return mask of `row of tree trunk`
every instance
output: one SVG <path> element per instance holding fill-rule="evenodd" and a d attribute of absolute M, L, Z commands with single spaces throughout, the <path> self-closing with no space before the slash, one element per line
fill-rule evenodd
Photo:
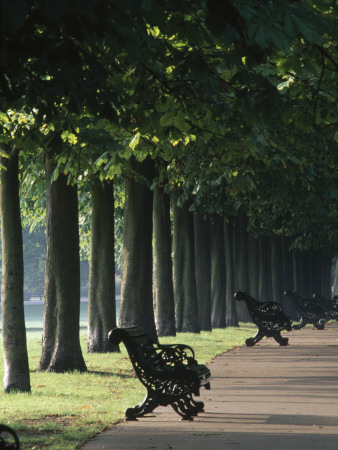
<path fill-rule="evenodd" d="M 276 236 L 255 238 L 248 230 L 248 221 L 244 213 L 228 218 L 215 215 L 206 219 L 190 211 L 189 204 L 179 205 L 175 194 L 171 198 L 159 187 L 153 193 L 135 179 L 130 178 L 127 182 L 126 197 L 122 278 L 122 299 L 120 317 L 120 327 L 135 325 L 144 327 L 153 338 L 165 335 L 174 335 L 176 331 L 197 333 L 201 330 L 237 325 L 241 321 L 251 321 L 245 303 L 234 303 L 234 293 L 238 290 L 245 290 L 260 301 L 277 301 L 281 303 L 285 312 L 296 319 L 297 315 L 293 304 L 283 297 L 286 289 L 295 289 L 301 296 L 310 297 L 315 291 L 330 299 L 330 284 L 331 258 L 318 251 L 294 252 L 289 251 L 291 239 Z M 149 180 L 149 172 L 141 172 Z M 137 170 L 145 170 L 140 166 Z"/>

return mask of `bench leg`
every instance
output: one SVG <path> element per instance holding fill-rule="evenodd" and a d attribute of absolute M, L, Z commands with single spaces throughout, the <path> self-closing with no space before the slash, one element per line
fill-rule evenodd
<path fill-rule="evenodd" d="M 193 416 L 197 415 L 196 411 L 191 407 L 188 406 L 186 402 L 186 398 L 181 398 L 170 403 L 170 406 L 173 408 L 175 412 L 181 416 L 181 420 L 188 420 L 192 421 L 193 420 Z"/>
<path fill-rule="evenodd" d="M 301 318 L 298 324 L 293 325 L 292 328 L 298 330 L 306 326 L 308 322 L 302 317 Z"/>
<path fill-rule="evenodd" d="M 186 408 L 185 409 L 187 412 L 194 416 L 199 415 L 197 414 L 204 411 L 204 403 L 200 401 L 195 401 L 192 396 L 192 394 L 186 394 L 182 399 Z"/>
<path fill-rule="evenodd" d="M 315 321 L 313 322 L 313 326 L 314 325 L 316 329 L 320 330 L 324 330 L 325 326 L 325 320 L 323 319 L 319 319 L 321 320 Z"/>
<path fill-rule="evenodd" d="M 253 346 L 261 340 L 265 335 L 265 333 L 261 330 L 259 329 L 255 337 L 250 338 L 246 339 L 246 346 L 251 347 Z"/>
<path fill-rule="evenodd" d="M 137 420 L 137 417 L 140 417 L 153 411 L 159 404 L 156 398 L 157 397 L 150 394 L 152 393 L 148 392 L 145 398 L 141 404 L 136 406 L 132 408 L 129 408 L 125 410 L 125 416 L 127 421 L 136 420 Z"/>
<path fill-rule="evenodd" d="M 276 331 L 272 336 L 275 340 L 277 342 L 282 346 L 287 346 L 288 344 L 288 338 L 286 337 L 282 337 L 280 331 Z"/>
<path fill-rule="evenodd" d="M 197 401 L 193 399 L 192 395 L 190 395 L 189 398 L 189 400 L 192 404 L 195 409 L 199 412 L 203 412 L 204 410 L 204 403 L 201 401 Z"/>

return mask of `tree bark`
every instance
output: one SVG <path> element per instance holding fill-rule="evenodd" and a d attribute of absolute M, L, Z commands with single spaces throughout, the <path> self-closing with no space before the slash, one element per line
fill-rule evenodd
<path fill-rule="evenodd" d="M 311 263 L 309 269 L 309 276 L 311 280 L 311 294 L 316 293 L 320 293 L 322 288 L 321 283 L 322 283 L 320 267 L 320 256 L 319 258 L 320 252 L 318 251 L 311 251 Z M 330 282 L 329 280 L 329 284 L 331 284 Z"/>
<path fill-rule="evenodd" d="M 258 239 L 253 236 L 251 232 L 247 232 L 247 244 L 248 266 L 248 279 L 250 295 L 256 299 L 259 297 L 259 248 Z"/>
<path fill-rule="evenodd" d="M 320 265 L 321 271 L 320 269 L 321 277 L 321 295 L 328 299 L 331 298 L 331 278 L 332 260 L 330 257 L 322 253 L 320 256 Z"/>
<path fill-rule="evenodd" d="M 2 307 L 2 326 L 4 361 L 4 391 L 8 393 L 13 391 L 30 392 L 30 381 L 24 313 L 23 278 L 24 274 L 23 259 L 22 231 L 20 211 L 18 168 L 19 150 L 15 149 L 8 150 L 8 158 L 1 158 L 1 162 L 6 169 L 0 168 L 0 200 L 1 222 L 2 254 L 2 293 L 1 297 Z"/>
<path fill-rule="evenodd" d="M 293 271 L 294 285 L 294 289 L 299 295 L 303 297 L 307 297 L 308 295 L 306 288 L 305 276 L 304 263 L 304 252 L 298 251 L 297 251 L 292 254 L 293 258 Z"/>
<path fill-rule="evenodd" d="M 279 302 L 284 308 L 284 295 L 283 282 L 283 269 L 282 246 L 281 239 L 277 236 L 272 236 L 270 241 L 271 249 L 271 273 L 272 295 L 271 300 Z"/>
<path fill-rule="evenodd" d="M 154 193 L 153 218 L 153 254 L 154 276 L 153 286 L 154 294 L 154 305 L 156 329 L 159 336 L 176 336 L 175 317 L 175 310 L 173 286 L 172 261 L 171 252 L 171 236 L 170 213 L 170 199 L 168 194 L 165 194 L 162 188 L 156 187 Z"/>
<path fill-rule="evenodd" d="M 154 177 L 154 165 L 152 159 L 147 159 L 141 163 L 134 160 L 130 160 L 131 177 L 126 180 L 122 260 L 121 301 L 119 327 L 138 326 L 144 328 L 148 335 L 157 340 L 153 306 L 152 281 L 152 223 L 153 193 L 147 185 L 140 181 L 140 175 L 148 184 Z"/>
<path fill-rule="evenodd" d="M 211 331 L 211 276 L 210 237 L 209 233 L 210 225 L 210 221 L 205 219 L 196 212 L 194 216 L 195 252 L 195 273 L 197 293 L 198 306 L 199 326 L 201 330 Z"/>
<path fill-rule="evenodd" d="M 175 199 L 173 202 L 173 247 L 174 253 L 173 270 L 174 292 L 176 319 L 176 330 L 179 332 L 190 332 L 199 333 L 197 295 L 195 275 L 194 233 L 193 220 L 193 215 L 186 204 L 179 208 Z"/>
<path fill-rule="evenodd" d="M 282 255 L 282 261 L 283 283 L 283 293 L 288 290 L 294 290 L 293 267 L 293 258 L 292 254 L 289 249 L 290 245 L 290 239 L 285 237 L 281 237 Z M 295 302 L 294 302 L 287 298 L 284 298 L 284 309 L 285 313 L 290 316 L 295 320 L 299 320 L 299 315 L 296 310 Z"/>
<path fill-rule="evenodd" d="M 338 295 L 338 258 L 336 258 L 335 269 L 333 281 L 332 292 L 332 297 Z"/>
<path fill-rule="evenodd" d="M 271 242 L 269 238 L 265 236 L 260 236 L 259 239 L 259 296 L 258 300 L 263 301 L 271 301 L 272 297 L 271 270 Z"/>
<path fill-rule="evenodd" d="M 210 228 L 210 243 L 211 265 L 211 322 L 213 328 L 225 328 L 226 324 L 226 318 L 225 314 L 226 310 L 226 277 L 225 262 L 224 229 L 224 219 L 220 216 L 214 215 L 211 221 Z"/>
<path fill-rule="evenodd" d="M 89 283 L 88 312 L 88 328 L 87 351 L 89 353 L 110 352 L 119 351 L 119 347 L 111 344 L 108 338 L 108 332 L 116 327 L 115 279 L 114 236 L 114 192 L 113 181 L 108 181 L 102 183 L 97 180 L 91 186 L 92 217 L 91 226 L 91 245 Z"/>
<path fill-rule="evenodd" d="M 235 291 L 239 290 L 249 292 L 248 260 L 247 245 L 247 219 L 244 213 L 240 211 L 238 215 L 235 219 L 234 234 L 234 246 L 235 252 L 234 256 L 235 268 Z M 245 302 L 237 302 L 236 305 L 238 321 L 246 322 L 251 321 L 251 318 L 247 308 Z"/>
<path fill-rule="evenodd" d="M 233 254 L 234 228 L 233 219 L 230 217 L 228 222 L 224 222 L 224 232 L 225 254 L 226 281 L 226 326 L 238 326 L 238 322 L 237 311 L 234 296 L 235 292 L 234 277 L 235 279 L 234 272 L 235 271 Z"/>
<path fill-rule="evenodd" d="M 79 335 L 80 296 L 80 275 L 79 252 L 78 217 L 77 188 L 67 184 L 67 177 L 62 174 L 52 183 L 52 175 L 55 167 L 52 155 L 46 152 L 45 157 L 46 181 L 46 241 L 47 245 L 46 260 L 45 296 L 42 352 L 39 365 L 39 370 L 46 370 L 60 373 L 68 371 L 87 371 L 81 349 Z"/>

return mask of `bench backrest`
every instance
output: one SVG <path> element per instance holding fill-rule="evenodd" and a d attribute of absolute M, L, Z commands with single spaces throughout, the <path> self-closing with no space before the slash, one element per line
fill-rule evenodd
<path fill-rule="evenodd" d="M 149 383 L 147 375 L 151 370 L 160 368 L 163 364 L 159 355 L 154 346 L 154 342 L 145 332 L 141 327 L 130 327 L 128 328 L 116 328 L 109 333 L 109 339 L 115 346 L 122 342 L 124 343 L 133 366 L 136 373 L 139 378 L 144 385 L 148 386 Z"/>

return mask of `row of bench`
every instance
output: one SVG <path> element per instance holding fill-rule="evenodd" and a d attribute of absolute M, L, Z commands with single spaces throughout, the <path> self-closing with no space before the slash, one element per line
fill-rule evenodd
<path fill-rule="evenodd" d="M 185 420 L 190 420 L 205 408 L 203 402 L 196 402 L 193 396 L 199 396 L 201 386 L 210 389 L 211 370 L 196 361 L 194 351 L 191 347 L 182 344 L 174 345 L 165 345 L 155 344 L 142 328 L 137 327 L 123 328 L 116 328 L 109 333 L 109 338 L 114 345 L 124 342 L 137 377 L 148 391 L 141 405 L 126 409 L 125 414 L 127 420 L 135 420 L 139 417 L 151 412 L 158 406 L 165 406 L 169 405 Z M 286 291 L 285 296 L 295 301 L 296 307 L 301 319 L 298 324 L 293 325 L 292 320 L 284 313 L 280 304 L 276 302 L 259 302 L 243 291 L 238 291 L 235 295 L 236 301 L 245 301 L 252 319 L 258 329 L 256 336 L 246 340 L 246 346 L 253 346 L 264 337 L 272 337 L 282 346 L 288 345 L 288 338 L 281 335 L 282 331 L 303 328 L 307 323 L 312 324 L 319 329 L 323 329 L 327 321 L 331 319 L 338 319 L 338 297 L 331 301 L 317 295 L 310 299 L 305 299 L 293 291 Z"/>
<path fill-rule="evenodd" d="M 156 344 L 140 327 L 132 327 L 128 328 L 116 328 L 109 333 L 109 338 L 115 346 L 123 342 L 128 352 L 133 367 L 138 378 L 147 389 L 147 393 L 142 403 L 125 411 L 126 420 L 135 420 L 139 417 L 151 412 L 158 406 L 165 406 L 169 405 L 185 420 L 191 420 L 200 412 L 204 410 L 204 404 L 195 400 L 193 396 L 199 396 L 201 387 L 210 389 L 211 374 L 209 369 L 196 361 L 194 351 L 191 347 L 183 344 L 171 345 L 164 345 Z M 322 330 L 326 322 L 331 319 L 338 319 L 338 299 L 329 301 L 317 296 L 312 299 L 304 299 L 293 291 L 287 291 L 284 295 L 296 301 L 296 308 L 300 316 L 299 324 L 293 325 L 291 319 L 283 312 L 280 304 L 276 302 L 259 302 L 243 291 L 239 291 L 235 295 L 236 301 L 245 301 L 252 319 L 258 329 L 256 336 L 246 340 L 246 346 L 253 346 L 264 337 L 272 337 L 282 346 L 288 345 L 288 338 L 281 335 L 283 330 L 299 329 L 310 323 Z"/>
<path fill-rule="evenodd" d="M 276 302 L 259 302 L 245 292 L 239 290 L 235 295 L 236 301 L 245 301 L 252 320 L 259 329 L 255 337 L 246 339 L 246 346 L 253 346 L 264 337 L 272 337 L 282 346 L 288 345 L 288 338 L 280 336 L 282 331 L 291 331 L 291 329 L 300 329 L 310 323 L 318 329 L 324 329 L 326 322 L 333 319 L 338 320 L 338 298 L 336 295 L 333 300 L 328 300 L 315 293 L 312 298 L 304 298 L 294 291 L 289 290 L 284 293 L 285 297 L 289 298 L 295 302 L 295 306 L 300 318 L 298 324 L 293 324 L 291 318 L 286 315 L 283 311 L 280 303 Z"/>

